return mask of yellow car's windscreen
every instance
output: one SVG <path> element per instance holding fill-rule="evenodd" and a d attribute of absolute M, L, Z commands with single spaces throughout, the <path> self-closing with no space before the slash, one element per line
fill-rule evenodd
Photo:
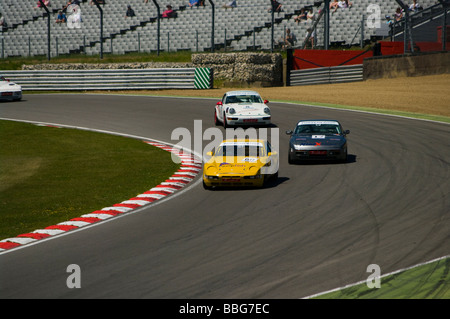
<path fill-rule="evenodd" d="M 262 146 L 256 145 L 223 145 L 218 148 L 218 149 L 214 155 L 219 157 L 220 156 L 244 156 L 248 157 L 249 156 L 260 157 L 265 156 L 264 148 Z"/>

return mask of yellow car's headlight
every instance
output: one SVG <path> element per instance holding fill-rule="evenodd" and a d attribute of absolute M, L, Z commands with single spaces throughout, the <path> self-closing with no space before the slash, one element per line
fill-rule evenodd
<path fill-rule="evenodd" d="M 259 173 L 259 167 L 257 166 L 251 166 L 248 170 L 249 174 L 255 175 Z"/>

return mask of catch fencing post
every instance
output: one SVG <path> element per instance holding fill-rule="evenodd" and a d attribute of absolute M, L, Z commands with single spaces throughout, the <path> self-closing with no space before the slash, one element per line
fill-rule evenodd
<path fill-rule="evenodd" d="M 404 23 L 404 52 L 405 54 L 408 50 L 408 33 L 409 35 L 410 44 L 411 48 L 411 52 L 414 53 L 414 47 L 412 35 L 412 31 L 410 18 L 409 11 L 409 7 L 403 3 L 404 2 L 400 0 L 396 0 L 396 1 L 403 10 L 405 12 Z"/>
<path fill-rule="evenodd" d="M 447 44 L 446 46 L 447 38 L 447 11 L 450 6 L 450 2 L 449 1 L 439 0 L 439 1 L 443 7 L 443 21 L 441 38 L 442 40 L 442 50 L 445 51 L 447 50 Z"/>
<path fill-rule="evenodd" d="M 156 0 L 153 0 L 153 2 L 155 5 L 157 9 L 157 54 L 159 57 L 160 53 L 160 7 Z"/>
<path fill-rule="evenodd" d="M 323 7 L 324 13 L 324 49 L 327 50 L 329 49 L 330 37 L 330 9 L 329 4 L 330 6 L 330 0 L 325 0 L 324 3 L 324 9 Z"/>
<path fill-rule="evenodd" d="M 50 50 L 51 44 L 51 35 L 50 26 L 50 12 L 47 7 L 43 2 L 43 0 L 39 0 L 40 3 L 42 7 L 43 7 L 47 14 L 47 47 L 48 45 L 47 51 L 47 55 L 49 61 L 51 58 L 51 48 Z"/>
<path fill-rule="evenodd" d="M 215 48 L 215 38 L 214 40 L 215 34 L 215 5 L 212 0 L 209 0 L 210 3 L 212 7 L 212 22 L 211 31 L 212 29 L 211 38 L 211 52 L 214 52 Z"/>
<path fill-rule="evenodd" d="M 93 0 L 95 4 L 99 10 L 100 14 L 100 59 L 103 59 L 103 11 L 98 2 L 96 1 L 98 0 Z"/>

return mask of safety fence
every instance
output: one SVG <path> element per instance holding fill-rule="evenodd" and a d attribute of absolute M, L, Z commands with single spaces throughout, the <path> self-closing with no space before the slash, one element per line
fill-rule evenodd
<path fill-rule="evenodd" d="M 326 67 L 309 69 L 301 70 L 290 70 L 290 85 L 295 86 L 317 84 L 322 84 L 341 83 L 350 82 L 363 81 L 363 67 L 362 63 L 357 65 L 344 66 Z"/>
<path fill-rule="evenodd" d="M 176 89 L 209 89 L 213 87 L 213 73 L 211 68 L 156 68 L 154 69 L 103 69 L 81 70 L 38 70 L 2 71 L 2 75 L 6 78 L 22 86 L 22 91 L 68 91 L 111 90 Z"/>

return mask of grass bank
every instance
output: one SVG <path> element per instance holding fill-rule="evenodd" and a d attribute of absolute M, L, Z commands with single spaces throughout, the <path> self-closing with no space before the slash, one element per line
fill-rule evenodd
<path fill-rule="evenodd" d="M 46 56 L 18 57 L 9 57 L 6 59 L 0 59 L 0 70 L 21 70 L 23 65 L 45 64 L 76 63 L 130 63 L 137 62 L 141 63 L 148 62 L 184 62 L 186 63 L 191 62 L 191 52 L 185 52 L 181 51 L 179 52 L 160 52 L 160 54 L 154 53 L 129 53 L 125 55 L 106 54 L 105 53 L 102 60 L 98 55 L 92 55 L 76 54 L 53 57 L 49 60 Z"/>
<path fill-rule="evenodd" d="M 11 237 L 71 219 L 118 203 L 142 193 L 166 179 L 180 166 L 172 162 L 170 153 L 134 139 L 98 133 L 65 128 L 43 127 L 30 124 L 8 121 L 0 121 L 0 164 L 0 239 Z"/>
<path fill-rule="evenodd" d="M 450 299 L 450 258 L 444 258 L 421 266 L 403 271 L 381 278 L 379 284 L 379 288 L 374 286 L 375 282 L 372 278 L 369 282 L 370 287 L 365 283 L 328 293 L 315 297 L 315 299 Z"/>

